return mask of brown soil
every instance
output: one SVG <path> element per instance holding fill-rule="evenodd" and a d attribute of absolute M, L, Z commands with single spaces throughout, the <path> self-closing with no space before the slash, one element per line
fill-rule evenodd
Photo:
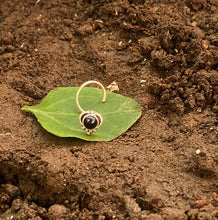
<path fill-rule="evenodd" d="M 31 1 L 17 0 L 0 0 L 0 122 L 0 219 L 58 219 L 145 219 L 149 220 L 174 219 L 218 219 L 218 134 L 216 115 L 218 111 L 218 40 L 217 36 L 218 26 L 217 0 L 147 0 L 97 0 L 35 0 Z M 90 79 L 98 80 L 106 86 L 115 80 L 119 86 L 121 94 L 131 97 L 138 101 L 142 107 L 142 116 L 138 122 L 124 134 L 110 142 L 91 143 L 72 138 L 59 138 L 43 130 L 33 115 L 19 110 L 24 105 L 36 105 L 53 88 L 63 86 L 78 86 Z"/>

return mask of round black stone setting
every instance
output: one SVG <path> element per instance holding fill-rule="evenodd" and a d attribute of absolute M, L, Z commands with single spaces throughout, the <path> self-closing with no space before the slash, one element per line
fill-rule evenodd
<path fill-rule="evenodd" d="M 98 123 L 98 122 L 97 118 L 93 115 L 88 115 L 86 116 L 85 117 L 83 122 L 84 126 L 88 129 L 93 129 L 97 127 Z"/>

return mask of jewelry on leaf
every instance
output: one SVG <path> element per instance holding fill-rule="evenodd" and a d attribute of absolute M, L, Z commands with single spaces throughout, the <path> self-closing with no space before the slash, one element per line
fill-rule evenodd
<path fill-rule="evenodd" d="M 93 110 L 90 110 L 86 111 L 80 106 L 79 101 L 79 95 L 82 89 L 86 86 L 90 84 L 96 84 L 100 86 L 103 90 L 103 98 L 102 102 L 104 103 L 106 100 L 106 91 L 104 87 L 101 83 L 91 80 L 93 81 L 88 81 L 82 84 L 78 90 L 76 96 L 76 103 L 81 113 L 79 117 L 80 124 L 81 124 L 83 129 L 90 135 L 95 131 L 102 125 L 103 119 L 101 115 L 97 112 Z"/>

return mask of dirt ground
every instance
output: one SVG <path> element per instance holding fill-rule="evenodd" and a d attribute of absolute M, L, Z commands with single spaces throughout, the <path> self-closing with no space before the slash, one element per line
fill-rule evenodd
<path fill-rule="evenodd" d="M 218 108 L 218 35 L 218 0 L 212 0 L 82 0 L 0 0 L 0 7 L 0 143 L 0 219 L 36 220 L 89 219 L 107 220 L 111 219 L 172 220 L 192 220 L 196 219 L 205 220 L 218 219 L 218 122 L 217 118 Z M 88 142 L 72 138 L 59 138 L 45 131 L 32 114 L 20 111 L 23 105 L 36 105 L 52 88 L 59 87 L 78 86 L 91 79 L 100 81 L 105 86 L 109 85 L 112 81 L 116 81 L 120 89 L 119 93 L 135 99 L 139 102 L 142 108 L 142 117 L 125 133 L 111 142 Z"/>

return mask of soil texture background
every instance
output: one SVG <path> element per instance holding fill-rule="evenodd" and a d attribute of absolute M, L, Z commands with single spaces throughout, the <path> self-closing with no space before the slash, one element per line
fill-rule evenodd
<path fill-rule="evenodd" d="M 190 220 L 199 219 L 218 219 L 218 130 L 217 126 L 218 100 L 218 36 L 218 0 L 58 0 L 0 0 L 0 167 L 0 220 L 13 219 L 20 220 L 33 219 L 37 220 L 88 219 L 92 220 L 129 219 L 153 220 L 172 219 Z M 57 87 L 79 86 L 87 80 L 97 80 L 106 86 L 115 80 L 119 87 L 119 93 L 132 98 L 140 103 L 142 110 L 142 117 L 125 133 L 111 142 L 88 142 L 72 138 L 59 138 L 45 131 L 32 114 L 20 111 L 22 106 L 38 104 L 49 91 Z"/>

